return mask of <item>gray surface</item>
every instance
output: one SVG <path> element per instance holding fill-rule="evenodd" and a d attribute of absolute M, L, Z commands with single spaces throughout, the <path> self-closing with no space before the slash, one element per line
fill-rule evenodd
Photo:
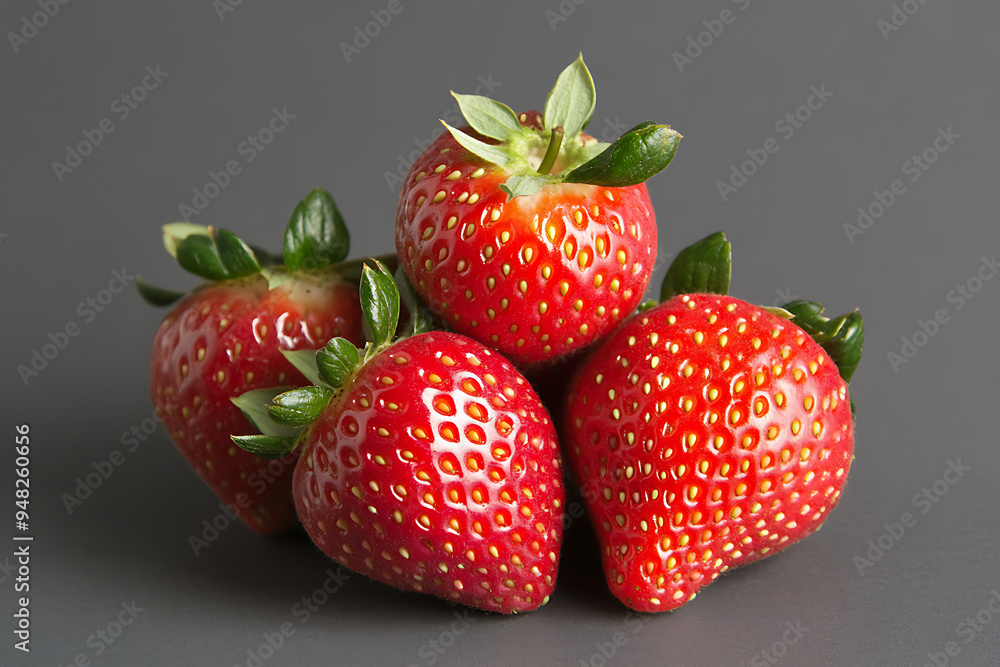
<path fill-rule="evenodd" d="M 97 665 L 233 665 L 288 620 L 296 631 L 264 665 L 361 664 L 652 664 L 757 665 L 796 621 L 805 629 L 779 660 L 782 665 L 924 664 L 954 640 L 960 652 L 949 664 L 999 664 L 1000 616 L 994 614 L 967 643 L 961 622 L 982 610 L 1000 584 L 996 430 L 1000 280 L 989 281 L 960 311 L 947 295 L 998 251 L 996 81 L 1000 11 L 992 2 L 928 2 L 885 40 L 876 23 L 893 12 L 891 2 L 779 3 L 762 2 L 583 3 L 553 30 L 545 13 L 560 2 L 411 2 L 348 64 L 338 45 L 388 3 L 242 3 L 220 21 L 211 3 L 135 3 L 69 3 L 16 54 L 7 42 L 0 49 L 2 83 L 0 268 L 6 291 L 2 349 L 4 433 L 12 440 L 11 423 L 30 422 L 33 436 L 32 655 L 11 649 L 12 579 L 3 573 L 1 663 L 69 665 L 80 653 Z M 179 218 L 178 206 L 230 159 L 244 160 L 236 146 L 284 106 L 297 117 L 194 221 L 229 226 L 254 242 L 273 246 L 293 204 L 314 185 L 331 189 L 350 224 L 357 254 L 389 250 L 396 197 L 383 175 L 433 132 L 450 103 L 448 89 L 471 93 L 481 75 L 501 84 L 494 95 L 519 110 L 539 106 L 554 76 L 582 48 L 597 82 L 600 97 L 591 129 L 600 134 L 611 119 L 627 126 L 647 118 L 670 122 L 686 136 L 674 164 L 650 184 L 664 256 L 713 230 L 725 229 L 735 245 L 734 294 L 767 305 L 788 294 L 822 300 L 832 312 L 861 306 L 867 322 L 866 356 L 851 388 L 860 410 L 855 465 L 843 501 L 820 533 L 781 555 L 725 577 L 676 613 L 634 620 L 605 591 L 590 531 L 581 520 L 569 530 L 558 589 L 547 608 L 513 619 L 472 613 L 448 635 L 456 609 L 352 577 L 304 624 L 292 607 L 323 584 L 330 563 L 302 536 L 268 541 L 233 525 L 196 558 L 186 542 L 219 507 L 157 430 L 70 516 L 60 499 L 152 412 L 146 389 L 148 351 L 162 312 L 145 307 L 129 288 L 88 323 L 77 305 L 100 292 L 120 267 L 166 285 L 190 285 L 159 246 L 158 225 Z M 15 370 L 70 321 L 80 324 L 80 334 L 26 388 Z M 116 129 L 60 183 L 50 164 L 107 115 Z M 724 203 L 715 184 L 772 136 L 781 149 Z M 851 244 L 843 227 L 898 177 L 907 189 L 887 212 Z M 736 19 L 681 73 L 670 56 L 727 7 Z M 949 126 L 962 137 L 915 183 L 903 171 L 903 164 Z M 127 119 L 119 121 L 109 105 L 157 65 L 170 74 Z M 950 318 L 897 374 L 886 358 L 941 308 Z M 134 599 L 144 611 L 100 657 L 87 639 Z M 813 85 L 834 93 L 790 139 L 774 125 L 806 100 Z M 855 562 L 906 511 L 917 521 L 862 575 Z M 913 500 L 958 460 L 971 468 L 933 505 Z M 0 8 L 0 28 L 16 31 L 37 4 L 18 0 Z M 601 655 L 619 630 L 624 641 L 610 660 Z"/>

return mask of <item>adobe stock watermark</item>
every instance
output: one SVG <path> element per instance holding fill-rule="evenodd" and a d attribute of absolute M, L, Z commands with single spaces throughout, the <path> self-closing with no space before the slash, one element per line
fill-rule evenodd
<path fill-rule="evenodd" d="M 32 39 L 60 13 L 62 7 L 69 4 L 70 0 L 37 0 L 36 4 L 40 10 L 22 17 L 18 31 L 10 31 L 6 34 L 15 54 L 19 53 L 20 49 Z"/>
<path fill-rule="evenodd" d="M 28 386 L 31 379 L 39 376 L 82 331 L 81 325 L 89 325 L 108 307 L 117 295 L 122 293 L 135 279 L 135 275 L 127 273 L 125 267 L 111 271 L 111 277 L 106 286 L 77 304 L 75 311 L 80 320 L 70 319 L 59 330 L 47 334 L 48 341 L 30 351 L 29 361 L 17 365 L 16 370 L 24 386 Z"/>
<path fill-rule="evenodd" d="M 62 181 L 83 163 L 84 159 L 93 153 L 96 148 L 103 143 L 107 136 L 116 131 L 115 118 L 120 122 L 126 120 L 139 105 L 169 76 L 169 72 L 162 71 L 159 64 L 152 66 L 146 66 L 143 77 L 129 90 L 115 97 L 108 107 L 113 116 L 102 117 L 92 128 L 84 128 L 81 132 L 82 138 L 74 144 L 66 144 L 63 162 L 56 160 L 50 163 L 58 183 Z"/>
<path fill-rule="evenodd" d="M 162 423 L 155 410 L 151 415 L 121 434 L 120 441 L 122 448 L 113 450 L 103 459 L 91 462 L 91 469 L 86 474 L 75 479 L 75 486 L 71 492 L 64 492 L 60 498 L 66 508 L 68 515 L 72 515 L 75 509 L 81 507 L 115 472 L 126 461 L 126 456 L 133 453 L 156 432 Z"/>
<path fill-rule="evenodd" d="M 801 620 L 785 622 L 785 628 L 780 638 L 774 641 L 769 647 L 762 649 L 750 657 L 749 662 L 742 660 L 740 665 L 752 667 L 766 667 L 777 664 L 787 655 L 791 647 L 796 645 L 809 628 L 803 625 Z"/>
<path fill-rule="evenodd" d="M 217 540 L 223 532 L 239 519 L 240 513 L 250 507 L 254 498 L 263 494 L 268 487 L 280 478 L 289 466 L 294 466 L 294 460 L 286 459 L 269 459 L 267 464 L 248 476 L 245 482 L 250 486 L 253 496 L 245 492 L 237 492 L 233 503 L 220 502 L 219 507 L 220 512 L 210 519 L 203 519 L 200 534 L 191 533 L 188 538 L 188 543 L 196 557 L 205 549 Z"/>
<path fill-rule="evenodd" d="M 420 663 L 410 663 L 407 667 L 417 667 L 421 664 L 430 666 L 435 664 L 477 620 L 478 616 L 471 614 L 469 608 L 463 608 L 461 612 L 455 610 L 452 615 L 455 619 L 448 624 L 436 635 L 421 645 L 417 651 L 417 656 L 424 662 Z"/>
<path fill-rule="evenodd" d="M 884 191 L 876 190 L 872 193 L 874 200 L 863 206 L 859 206 L 857 210 L 858 216 L 855 224 L 845 223 L 843 227 L 848 241 L 853 245 L 857 237 L 863 235 L 878 220 L 882 218 L 900 197 L 907 193 L 907 186 L 903 179 L 894 179 Z M 902 174 L 911 183 L 917 182 L 943 154 L 951 148 L 961 136 L 953 131 L 950 125 L 946 128 L 937 127 L 937 135 L 927 147 L 918 154 L 915 154 L 901 165 Z"/>
<path fill-rule="evenodd" d="M 137 601 L 133 598 L 130 602 L 124 601 L 119 604 L 121 609 L 110 621 L 98 628 L 86 640 L 85 644 L 89 651 L 78 653 L 73 660 L 67 663 L 67 667 L 90 667 L 95 659 L 99 658 L 121 638 L 127 629 L 133 625 L 145 609 L 137 605 Z"/>
<path fill-rule="evenodd" d="M 775 291 L 775 298 L 772 302 L 772 307 L 780 307 L 793 301 L 801 299 L 801 296 L 793 293 L 791 287 L 785 287 L 784 289 L 778 288 Z"/>
<path fill-rule="evenodd" d="M 209 170 L 208 181 L 201 186 L 192 188 L 193 196 L 189 203 L 183 202 L 178 205 L 179 214 L 186 223 L 204 211 L 243 170 L 246 165 L 252 162 L 275 140 L 276 136 L 284 131 L 297 116 L 287 111 L 287 105 L 280 109 L 273 107 L 271 116 L 260 129 L 249 135 L 235 147 L 236 157 L 227 160 L 219 171 Z"/>
<path fill-rule="evenodd" d="M 903 0 L 901 3 L 892 5 L 892 10 L 887 18 L 881 18 L 877 20 L 876 25 L 880 32 L 884 41 L 888 42 L 890 35 L 902 28 L 919 10 L 928 0 Z"/>
<path fill-rule="evenodd" d="M 868 550 L 862 555 L 855 555 L 852 560 L 860 575 L 864 577 L 865 571 L 873 567 L 890 551 L 902 541 L 908 531 L 918 524 L 918 515 L 906 510 L 895 521 L 883 523 L 883 532 L 875 538 L 868 540 L 867 544 Z M 911 502 L 914 509 L 918 510 L 920 515 L 927 514 L 972 468 L 962 464 L 961 458 L 948 461 L 942 476 L 913 496 Z"/>
<path fill-rule="evenodd" d="M 717 18 L 703 20 L 702 24 L 705 29 L 687 37 L 684 51 L 673 51 L 672 58 L 679 73 L 683 73 L 685 67 L 691 65 L 723 34 L 725 27 L 733 24 L 739 14 L 727 8 L 722 10 Z M 731 0 L 732 4 L 736 5 L 740 12 L 745 11 L 751 4 L 751 0 Z"/>
<path fill-rule="evenodd" d="M 290 615 L 301 626 L 309 622 L 312 618 L 344 585 L 352 574 L 339 566 L 335 572 L 331 567 L 326 570 L 326 577 L 321 585 L 292 605 Z M 234 667 L 262 667 L 264 663 L 275 655 L 298 630 L 292 619 L 282 622 L 273 632 L 266 632 L 261 635 L 263 642 L 246 650 L 246 659 L 241 663 L 234 663 Z"/>
<path fill-rule="evenodd" d="M 554 8 L 545 10 L 544 15 L 552 31 L 556 31 L 560 23 L 567 21 L 570 16 L 574 13 L 578 7 L 584 4 L 588 0 L 561 0 Z"/>
<path fill-rule="evenodd" d="M 389 0 L 384 8 L 369 10 L 372 20 L 354 26 L 351 42 L 341 41 L 339 46 L 348 64 L 377 38 L 389 26 L 393 19 L 404 11 L 405 6 L 401 0 Z"/>
<path fill-rule="evenodd" d="M 749 178 L 756 174 L 781 147 L 779 140 L 773 136 L 767 138 L 759 148 L 749 148 L 745 151 L 749 157 L 738 165 L 732 164 L 729 177 L 726 181 L 718 180 L 716 186 L 723 202 L 724 202 L 746 184 Z M 805 102 L 779 118 L 774 125 L 774 129 L 784 141 L 788 141 L 813 117 L 814 113 L 822 108 L 835 94 L 826 89 L 825 84 L 811 86 Z"/>
<path fill-rule="evenodd" d="M 212 0 L 212 7 L 215 11 L 220 22 L 224 22 L 227 14 L 236 10 L 243 2 L 243 0 Z"/>
<path fill-rule="evenodd" d="M 960 641 L 947 641 L 940 650 L 926 652 L 929 661 L 925 663 L 925 667 L 946 667 L 951 664 L 951 659 L 960 656 L 964 648 L 962 644 L 967 644 L 984 634 L 987 629 L 1000 615 L 1000 592 L 995 588 L 989 592 L 989 597 L 980 609 L 973 614 L 967 615 L 965 619 L 956 625 L 955 633 Z"/>
<path fill-rule="evenodd" d="M 887 354 L 887 360 L 893 371 L 898 374 L 902 366 L 909 363 L 940 331 L 942 327 L 951 322 L 953 315 L 964 309 L 983 288 L 985 284 L 992 280 L 1000 270 L 1000 266 L 995 253 L 990 257 L 982 256 L 979 267 L 968 279 L 959 283 L 945 295 L 945 302 L 948 307 L 937 308 L 928 320 L 918 319 L 916 329 L 908 336 L 901 336 L 901 345 L 898 351 L 890 350 Z"/>
<path fill-rule="evenodd" d="M 388 189 L 393 192 L 397 193 L 412 165 L 429 146 L 441 135 L 444 130 L 440 123 L 436 123 L 434 129 L 429 136 L 423 139 L 417 139 L 412 142 L 417 148 L 406 155 L 400 153 L 397 157 L 397 166 L 395 171 L 385 171 L 384 176 Z M 493 92 L 503 84 L 494 80 L 492 73 L 485 76 L 477 76 L 478 84 L 473 94 L 481 96 L 492 96 Z M 442 113 L 438 117 L 454 127 L 461 127 L 467 124 L 460 111 L 459 104 L 455 102 Z"/>

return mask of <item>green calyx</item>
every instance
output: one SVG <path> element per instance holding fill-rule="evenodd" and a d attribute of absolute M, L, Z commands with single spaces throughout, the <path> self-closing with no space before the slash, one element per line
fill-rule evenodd
<path fill-rule="evenodd" d="M 442 122 L 457 142 L 476 156 L 506 169 L 511 175 L 501 188 L 509 198 L 534 195 L 546 186 L 562 183 L 578 183 L 612 187 L 626 187 L 644 182 L 667 166 L 675 154 L 681 135 L 666 125 L 657 125 L 647 120 L 628 131 L 611 145 L 581 135 L 593 114 L 596 98 L 594 83 L 581 55 L 561 73 L 546 99 L 541 129 L 522 126 L 516 114 L 506 105 L 482 96 L 453 94 L 464 117 L 475 132 L 498 143 L 483 141 Z"/>
<path fill-rule="evenodd" d="M 824 306 L 815 302 L 799 300 L 776 307 L 763 307 L 766 311 L 792 321 L 821 345 L 835 363 L 844 381 L 850 382 L 861 360 L 864 337 L 864 329 L 861 313 L 857 310 L 833 319 L 823 316 Z M 706 237 L 681 251 L 668 269 L 661 288 L 661 300 L 665 301 L 678 295 L 698 293 L 727 295 L 731 276 L 731 244 L 721 231 Z"/>
<path fill-rule="evenodd" d="M 374 259 L 363 265 L 360 281 L 360 294 L 367 344 L 362 351 L 342 337 L 333 338 L 320 350 L 281 351 L 284 355 L 313 385 L 299 388 L 286 387 L 249 391 L 231 400 L 260 431 L 261 435 L 231 436 L 233 441 L 243 449 L 263 457 L 282 457 L 288 455 L 308 437 L 309 428 L 333 400 L 343 393 L 363 366 L 393 342 L 399 321 L 401 292 L 410 314 L 406 335 L 429 330 L 430 323 L 425 311 L 419 305 L 411 287 L 401 272 L 397 270 L 398 287 L 389 269 L 382 263 Z"/>
<path fill-rule="evenodd" d="M 841 376 L 846 383 L 850 382 L 861 360 L 864 337 L 864 328 L 861 313 L 857 310 L 833 319 L 823 316 L 824 307 L 816 302 L 800 300 L 784 304 L 782 308 L 792 314 L 791 320 L 822 346 L 837 365 Z"/>
<path fill-rule="evenodd" d="M 727 294 L 731 276 L 731 245 L 723 232 L 717 232 L 687 247 L 680 252 L 669 267 L 661 287 L 661 300 L 665 301 L 677 295 L 695 293 Z"/>
<path fill-rule="evenodd" d="M 343 261 L 349 250 L 349 233 L 333 199 L 325 190 L 315 189 L 295 207 L 285 232 L 283 253 L 281 258 L 246 243 L 229 230 L 183 222 L 163 225 L 163 240 L 165 248 L 185 270 L 210 282 L 228 281 L 262 273 L 267 278 L 272 288 L 287 280 L 294 272 L 319 270 Z M 186 292 L 166 290 L 154 287 L 141 278 L 137 278 L 137 287 L 145 300 L 153 305 L 166 306 L 184 296 Z"/>

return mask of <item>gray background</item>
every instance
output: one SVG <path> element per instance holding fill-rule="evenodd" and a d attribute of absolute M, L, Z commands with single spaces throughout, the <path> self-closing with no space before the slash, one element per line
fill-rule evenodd
<path fill-rule="evenodd" d="M 669 664 L 739 665 L 778 664 L 925 664 L 954 640 L 960 652 L 949 664 L 999 664 L 1000 616 L 991 615 L 967 643 L 958 624 L 982 610 L 1000 584 L 996 429 L 1000 279 L 989 282 L 959 310 L 947 296 L 999 250 L 996 80 L 1000 10 L 990 2 L 928 2 L 885 38 L 877 23 L 894 12 L 889 0 L 817 3 L 720 0 L 639 4 L 593 0 L 561 3 L 566 20 L 553 23 L 560 2 L 409 2 L 348 64 L 340 46 L 388 3 L 243 2 L 221 17 L 210 2 L 70 2 L 15 53 L 7 37 L 0 47 L 2 90 L 0 269 L 5 290 L 1 355 L 4 470 L 13 468 L 13 423 L 33 427 L 31 656 L 12 650 L 13 579 L 3 571 L 1 663 L 69 665 L 80 653 L 96 665 L 234 665 L 289 620 L 296 631 L 263 665 Z M 473 92 L 480 76 L 499 85 L 493 95 L 518 110 L 539 107 L 556 75 L 582 49 L 600 92 L 591 132 L 651 119 L 671 123 L 686 136 L 672 166 L 649 184 L 659 220 L 661 259 L 714 230 L 726 230 L 734 245 L 734 295 L 768 305 L 793 295 L 823 301 L 832 313 L 861 307 L 867 326 L 866 356 L 850 390 L 859 407 L 857 459 L 842 502 L 820 533 L 785 553 L 725 577 L 677 612 L 635 619 L 606 592 L 590 528 L 576 520 L 567 535 L 558 589 L 549 606 L 511 619 L 472 612 L 450 632 L 457 608 L 351 577 L 305 624 L 292 606 L 321 587 L 331 564 L 302 536 L 265 540 L 233 524 L 195 558 L 187 538 L 219 513 L 218 502 L 187 468 L 162 430 L 148 438 L 70 515 L 60 497 L 121 446 L 121 435 L 151 415 L 146 379 L 149 349 L 162 312 L 144 306 L 131 286 L 87 322 L 77 305 L 101 292 L 117 268 L 175 288 L 194 285 L 162 251 L 158 231 L 231 158 L 244 169 L 193 221 L 230 227 L 252 242 L 275 247 L 292 207 L 313 186 L 331 189 L 352 229 L 355 255 L 390 250 L 397 190 L 384 177 L 438 129 L 452 90 Z M 51 165 L 106 116 L 116 128 L 60 183 Z M 26 386 L 15 369 L 71 321 L 81 332 Z M 724 202 L 716 185 L 771 136 L 781 148 Z M 275 106 L 296 116 L 254 162 L 246 163 L 236 147 L 268 122 Z M 849 239 L 844 227 L 898 178 L 907 190 L 865 233 Z M 169 76 L 123 121 L 109 106 L 158 64 Z M 941 308 L 949 319 L 909 362 L 894 369 L 887 358 Z M 144 610 L 100 657 L 87 639 L 133 600 Z M 672 57 L 727 8 L 734 20 L 681 72 Z M 915 183 L 902 169 L 948 127 L 960 136 Z M 807 101 L 811 85 L 834 93 L 790 138 L 775 123 Z M 17 32 L 39 6 L 16 0 L 0 8 L 0 29 Z M 881 537 L 888 550 L 861 573 L 856 561 Z M 885 529 L 906 511 L 917 521 L 896 540 Z M 947 492 L 934 504 L 916 504 L 914 496 L 935 483 Z M 950 485 L 938 480 L 958 460 L 972 469 Z M 801 637 L 791 646 L 785 629 L 798 623 Z"/>

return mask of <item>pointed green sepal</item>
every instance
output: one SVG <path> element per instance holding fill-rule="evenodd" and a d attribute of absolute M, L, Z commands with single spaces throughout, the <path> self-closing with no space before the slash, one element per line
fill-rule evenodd
<path fill-rule="evenodd" d="M 772 314 L 787 320 L 792 320 L 794 316 L 792 313 L 781 307 L 775 307 L 761 306 L 762 309 Z"/>
<path fill-rule="evenodd" d="M 483 96 L 458 94 L 452 91 L 451 93 L 458 103 L 462 114 L 472 128 L 481 135 L 502 141 L 508 141 L 523 133 L 521 125 L 515 113 L 507 105 Z"/>
<path fill-rule="evenodd" d="M 543 175 L 535 173 L 521 173 L 510 176 L 506 182 L 498 186 L 507 196 L 507 201 L 519 196 L 528 196 L 536 194 L 546 185 L 560 182 L 559 178 L 549 175 Z"/>
<path fill-rule="evenodd" d="M 311 383 L 315 385 L 324 384 L 319 372 L 315 350 L 304 349 L 302 350 L 281 350 L 282 355 Z"/>
<path fill-rule="evenodd" d="M 222 266 L 226 268 L 228 274 L 234 277 L 243 277 L 259 272 L 262 268 L 252 248 L 227 229 L 215 229 L 212 234 Z"/>
<path fill-rule="evenodd" d="M 274 397 L 273 404 L 267 408 L 269 416 L 278 423 L 291 428 L 299 428 L 307 426 L 317 419 L 326 407 L 334 393 L 330 388 L 319 386 L 309 386 L 284 392 Z"/>
<path fill-rule="evenodd" d="M 402 302 L 406 306 L 409 317 L 405 331 L 402 333 L 402 337 L 408 337 L 418 334 L 427 332 L 433 329 L 433 323 L 431 315 L 416 293 L 408 279 L 401 265 L 394 274 L 394 280 L 399 291 Z"/>
<path fill-rule="evenodd" d="M 146 282 L 141 276 L 136 276 L 136 286 L 142 298 L 151 305 L 158 306 L 165 306 L 173 303 L 186 295 L 186 292 L 173 291 L 155 287 Z"/>
<path fill-rule="evenodd" d="M 681 251 L 668 269 L 661 288 L 661 300 L 665 301 L 677 295 L 697 293 L 727 294 L 731 275 L 731 245 L 722 232 L 717 232 L 695 243 Z"/>
<path fill-rule="evenodd" d="M 184 269 L 203 278 L 214 281 L 230 280 L 251 275 L 260 271 L 260 266 L 253 252 L 248 245 L 228 230 L 208 227 L 208 234 L 191 234 L 176 243 L 176 259 Z"/>
<path fill-rule="evenodd" d="M 596 101 L 596 93 L 593 79 L 581 55 L 559 75 L 556 83 L 548 95 L 545 103 L 543 121 L 545 129 L 550 131 L 562 125 L 566 140 L 571 140 L 577 137 L 587 125 L 592 115 Z"/>
<path fill-rule="evenodd" d="M 645 312 L 654 308 L 659 305 L 657 301 L 653 299 L 648 299 L 641 302 L 636 308 L 638 312 Z"/>
<path fill-rule="evenodd" d="M 793 315 L 792 322 L 801 328 L 823 347 L 837 366 L 841 376 L 846 383 L 850 382 L 861 360 L 864 337 L 863 321 L 859 309 L 831 320 L 823 315 L 824 309 L 820 303 L 799 300 L 786 304 L 782 307 Z"/>
<path fill-rule="evenodd" d="M 384 265 L 376 260 L 364 265 L 360 286 L 360 296 L 366 336 L 374 349 L 378 349 L 392 341 L 398 323 L 400 295 L 392 275 Z"/>
<path fill-rule="evenodd" d="M 230 436 L 234 443 L 246 451 L 265 458 L 282 458 L 293 452 L 297 445 L 297 437 L 283 437 L 263 435 L 247 435 L 239 436 Z"/>
<path fill-rule="evenodd" d="M 237 397 L 231 397 L 231 402 L 239 408 L 247 418 L 262 434 L 277 437 L 294 437 L 298 434 L 299 429 L 289 427 L 275 421 L 269 414 L 268 409 L 273 403 L 275 397 L 294 388 L 295 387 L 277 387 L 252 390 L 244 393 Z"/>
<path fill-rule="evenodd" d="M 177 245 L 191 235 L 210 236 L 210 231 L 207 226 L 184 222 L 167 223 L 162 226 L 163 238 L 164 247 L 172 257 L 177 258 Z"/>
<path fill-rule="evenodd" d="M 622 187 L 636 185 L 644 182 L 667 167 L 675 155 L 681 136 L 668 125 L 659 125 L 646 120 L 628 131 L 601 153 L 567 174 L 563 180 L 569 183 L 583 183 L 606 187 Z"/>
<path fill-rule="evenodd" d="M 472 153 L 485 160 L 500 166 L 504 166 L 511 162 L 511 156 L 504 150 L 494 145 L 488 144 L 465 133 L 451 126 L 443 120 L 441 122 L 444 126 L 458 143 Z"/>
<path fill-rule="evenodd" d="M 575 149 L 573 163 L 582 166 L 606 151 L 613 144 L 606 142 L 602 142 L 594 140 Z M 564 178 L 578 167 L 571 166 L 559 175 Z"/>
<path fill-rule="evenodd" d="M 342 261 L 348 255 L 350 242 L 347 227 L 331 195 L 322 189 L 314 189 L 295 208 L 285 231 L 284 248 L 284 264 L 290 270 L 313 270 L 323 268 Z"/>
<path fill-rule="evenodd" d="M 357 348 L 349 341 L 343 338 L 337 337 L 329 341 L 325 347 L 317 352 L 315 356 L 320 376 L 330 387 L 337 388 L 350 378 L 359 364 L 360 356 Z"/>

